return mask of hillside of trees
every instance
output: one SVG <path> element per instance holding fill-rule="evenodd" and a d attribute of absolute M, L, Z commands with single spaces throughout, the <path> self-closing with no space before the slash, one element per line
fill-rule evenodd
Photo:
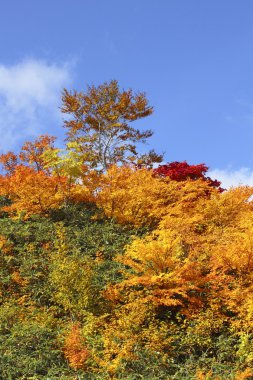
<path fill-rule="evenodd" d="M 151 130 L 141 131 L 135 128 L 134 122 L 153 113 L 145 94 L 120 89 L 116 80 L 96 87 L 91 85 L 85 92 L 63 90 L 62 111 L 65 115 L 66 145 L 57 149 L 55 137 L 44 135 L 25 143 L 19 152 L 8 152 L 0 156 L 2 168 L 0 179 L 0 300 L 0 379 L 101 380 L 113 379 L 130 380 L 191 380 L 253 379 L 253 188 L 245 186 L 224 190 L 218 180 L 209 178 L 206 164 L 191 165 L 186 162 L 163 162 L 163 157 L 152 150 L 146 153 L 139 154 L 140 143 L 144 143 L 153 135 Z"/>

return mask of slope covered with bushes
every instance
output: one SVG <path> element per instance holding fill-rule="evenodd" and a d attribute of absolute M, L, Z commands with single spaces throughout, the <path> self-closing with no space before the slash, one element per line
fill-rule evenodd
<path fill-rule="evenodd" d="M 185 162 L 162 165 L 153 171 L 152 164 L 162 159 L 153 151 L 139 156 L 135 143 L 151 136 L 150 130 L 143 133 L 130 126 L 131 122 L 152 112 L 143 93 L 135 95 L 130 91 L 120 91 L 116 82 L 89 88 L 86 94 L 65 92 L 63 98 L 63 111 L 73 116 L 67 119 L 68 141 L 63 149 L 54 148 L 54 138 L 42 135 L 35 142 L 26 142 L 19 153 L 8 152 L 0 157 L 5 172 L 0 177 L 1 210 L 0 219 L 0 303 L 0 373 L 2 379 L 151 379 L 252 379 L 253 352 L 253 275 L 253 188 L 241 187 L 225 191 L 220 188 L 220 183 L 207 177 L 205 165 L 189 165 Z"/>

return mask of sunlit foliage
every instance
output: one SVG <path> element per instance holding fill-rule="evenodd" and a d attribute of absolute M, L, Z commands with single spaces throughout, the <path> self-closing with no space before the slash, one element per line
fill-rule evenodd
<path fill-rule="evenodd" d="M 71 116 L 64 121 L 68 132 L 68 140 L 72 142 L 77 142 L 82 151 L 83 161 L 93 168 L 103 171 L 113 164 L 130 162 L 139 164 L 157 162 L 161 162 L 162 157 L 158 155 L 153 151 L 148 154 L 142 156 L 138 154 L 136 144 L 139 142 L 144 142 L 153 134 L 151 130 L 141 131 L 133 127 L 131 123 L 136 120 L 146 117 L 152 114 L 153 108 L 149 106 L 148 101 L 144 93 L 140 93 L 134 94 L 132 89 L 126 90 L 120 90 L 118 83 L 115 79 L 110 82 L 97 86 L 88 86 L 87 92 L 73 92 L 64 90 L 62 98 L 62 112 Z"/>
<path fill-rule="evenodd" d="M 65 122 L 68 132 L 68 140 L 65 146 L 57 149 L 54 137 L 42 136 L 32 142 L 26 142 L 19 153 L 9 152 L 0 156 L 2 171 L 0 182 L 0 378 L 7 379 L 160 380 L 244 380 L 253 378 L 253 188 L 245 186 L 223 191 L 219 182 L 206 176 L 207 166 L 175 162 L 153 169 L 151 164 L 159 158 L 154 152 L 139 156 L 136 145 L 151 136 L 151 131 L 140 132 L 129 124 L 153 112 L 144 94 L 133 95 L 132 90 L 121 91 L 116 80 L 97 87 L 89 87 L 85 93 L 63 91 L 63 112 L 72 116 Z"/>

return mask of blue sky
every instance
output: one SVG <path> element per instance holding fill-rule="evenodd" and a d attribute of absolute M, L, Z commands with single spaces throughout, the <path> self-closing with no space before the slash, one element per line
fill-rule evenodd
<path fill-rule="evenodd" d="M 59 113 L 60 95 L 63 87 L 85 90 L 86 84 L 98 84 L 116 78 L 122 87 L 146 92 L 149 99 L 155 110 L 152 116 L 140 122 L 137 127 L 152 128 L 155 133 L 149 147 L 165 153 L 165 161 L 186 160 L 190 163 L 206 163 L 211 169 L 212 174 L 222 179 L 226 185 L 241 183 L 253 184 L 253 24 L 253 4 L 252 0 L 60 0 L 10 0 L 1 2 L 0 25 L 0 150 L 16 149 L 24 141 L 42 133 L 47 133 L 62 136 L 62 117 Z"/>

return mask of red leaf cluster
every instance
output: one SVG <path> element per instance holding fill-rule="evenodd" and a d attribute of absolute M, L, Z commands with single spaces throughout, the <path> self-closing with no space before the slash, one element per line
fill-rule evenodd
<path fill-rule="evenodd" d="M 223 189 L 220 188 L 221 183 L 217 180 L 213 180 L 209 177 L 205 176 L 208 170 L 208 168 L 205 164 L 191 165 L 185 161 L 181 162 L 176 161 L 174 162 L 168 163 L 160 166 L 153 170 L 155 174 L 161 177 L 168 177 L 172 180 L 177 181 L 184 181 L 188 179 L 194 180 L 201 179 L 209 182 L 211 187 L 218 188 L 222 191 Z"/>

